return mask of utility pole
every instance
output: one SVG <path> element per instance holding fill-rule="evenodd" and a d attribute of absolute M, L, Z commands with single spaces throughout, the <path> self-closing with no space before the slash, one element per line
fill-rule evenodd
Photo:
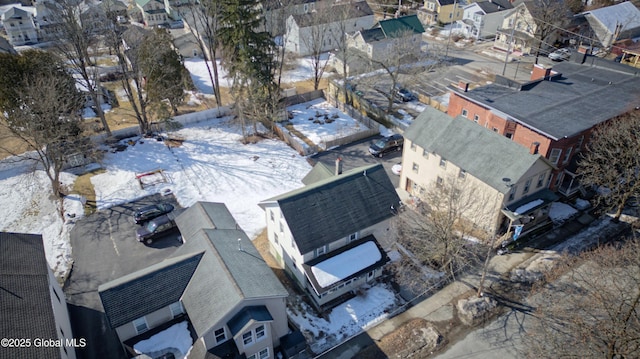
<path fill-rule="evenodd" d="M 516 14 L 514 22 L 511 30 L 509 43 L 505 57 L 502 75 L 503 76 L 505 75 L 507 64 L 510 52 L 512 47 L 515 28 L 516 28 L 518 19 L 519 11 L 516 11 Z"/>
<path fill-rule="evenodd" d="M 445 59 L 449 58 L 448 57 L 448 52 L 451 38 L 453 26 L 453 21 L 450 24 L 449 34 L 448 37 L 445 54 Z M 453 7 L 453 11 L 451 14 L 451 19 L 453 20 L 454 16 L 457 11 L 456 12 L 457 6 L 457 0 L 454 0 Z"/>

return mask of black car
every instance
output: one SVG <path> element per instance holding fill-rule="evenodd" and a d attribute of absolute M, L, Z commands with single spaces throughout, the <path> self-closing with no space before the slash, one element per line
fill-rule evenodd
<path fill-rule="evenodd" d="M 369 148 L 370 153 L 375 156 L 382 157 L 385 153 L 393 151 L 401 151 L 403 146 L 404 138 L 399 134 L 395 134 L 390 136 L 380 139 L 374 142 Z"/>
<path fill-rule="evenodd" d="M 163 202 L 160 203 L 143 207 L 135 211 L 133 215 L 135 223 L 140 224 L 160 216 L 168 213 L 174 210 L 174 206 L 168 203 Z"/>
<path fill-rule="evenodd" d="M 171 232 L 178 232 L 177 226 L 175 222 L 175 217 L 170 213 L 168 214 L 162 215 L 151 220 L 136 230 L 136 238 L 139 242 L 143 242 L 148 245 L 153 243 L 157 239 Z"/>
<path fill-rule="evenodd" d="M 397 88 L 396 91 L 396 96 L 401 100 L 404 102 L 409 102 L 415 100 L 415 96 L 408 90 L 404 88 Z"/>

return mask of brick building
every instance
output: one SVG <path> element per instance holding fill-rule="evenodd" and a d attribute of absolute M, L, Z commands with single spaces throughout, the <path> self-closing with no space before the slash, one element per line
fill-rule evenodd
<path fill-rule="evenodd" d="M 639 107 L 640 103 L 640 73 L 635 69 L 601 61 L 593 61 L 589 64 L 566 62 L 555 65 L 553 69 L 539 65 L 535 65 L 529 82 L 521 84 L 498 78 L 495 83 L 470 90 L 468 84 L 462 82 L 452 90 L 447 113 L 452 117 L 461 116 L 502 135 L 529 149 L 531 153 L 544 155 L 557 168 L 550 179 L 549 187 L 566 195 L 574 193 L 579 187 L 576 180 L 577 154 L 583 150 L 596 126 Z"/>

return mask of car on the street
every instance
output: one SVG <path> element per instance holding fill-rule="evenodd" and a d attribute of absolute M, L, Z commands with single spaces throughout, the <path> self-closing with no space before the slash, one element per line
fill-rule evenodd
<path fill-rule="evenodd" d="M 133 216 L 135 224 L 140 224 L 148 221 L 173 211 L 174 207 L 172 204 L 164 202 L 151 205 L 140 208 L 134 212 Z"/>
<path fill-rule="evenodd" d="M 397 151 L 401 151 L 403 146 L 404 139 L 402 135 L 399 134 L 396 134 L 380 139 L 376 141 L 369 147 L 369 151 L 373 156 L 382 157 L 388 152 Z"/>
<path fill-rule="evenodd" d="M 568 48 L 562 48 L 551 52 L 548 56 L 548 58 L 553 61 L 560 61 L 567 60 L 570 58 L 571 54 L 571 50 Z"/>
<path fill-rule="evenodd" d="M 143 242 L 148 245 L 152 244 L 156 240 L 165 236 L 173 232 L 179 232 L 175 221 L 175 217 L 172 213 L 168 213 L 155 218 L 149 221 L 144 225 L 136 229 L 136 241 Z"/>

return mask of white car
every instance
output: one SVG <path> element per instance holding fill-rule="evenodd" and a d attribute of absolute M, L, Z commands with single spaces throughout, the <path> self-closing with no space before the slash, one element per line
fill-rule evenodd
<path fill-rule="evenodd" d="M 571 54 L 571 50 L 567 48 L 562 48 L 551 52 L 548 56 L 548 58 L 553 61 L 560 61 L 567 60 L 570 58 Z"/>
<path fill-rule="evenodd" d="M 391 169 L 392 173 L 394 173 L 396 175 L 400 175 L 402 169 L 402 165 L 399 163 L 394 165 L 393 165 Z"/>

